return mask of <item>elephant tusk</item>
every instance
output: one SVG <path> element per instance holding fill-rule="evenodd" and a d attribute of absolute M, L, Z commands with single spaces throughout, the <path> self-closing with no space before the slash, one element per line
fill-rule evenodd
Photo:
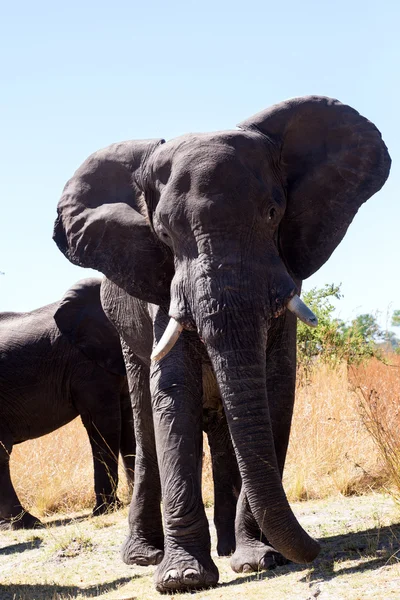
<path fill-rule="evenodd" d="M 168 325 L 158 343 L 154 349 L 151 355 L 151 360 L 156 361 L 161 360 L 173 347 L 177 341 L 184 327 L 173 318 L 170 318 Z"/>
<path fill-rule="evenodd" d="M 287 305 L 287 308 L 292 312 L 303 322 L 307 325 L 313 327 L 317 327 L 318 323 L 318 319 L 310 309 L 300 298 L 296 293 L 291 299 Z"/>

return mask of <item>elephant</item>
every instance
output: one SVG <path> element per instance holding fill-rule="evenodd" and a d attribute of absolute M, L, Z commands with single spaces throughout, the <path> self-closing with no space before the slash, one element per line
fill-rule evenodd
<path fill-rule="evenodd" d="M 390 156 L 377 127 L 348 105 L 324 96 L 306 96 L 283 101 L 241 122 L 237 129 L 208 133 L 187 134 L 171 140 L 155 139 L 116 143 L 89 156 L 66 184 L 58 204 L 53 238 L 61 251 L 74 264 L 99 270 L 110 282 L 108 305 L 124 312 L 123 293 L 150 305 L 154 340 L 149 375 L 151 399 L 142 399 L 140 411 L 151 411 L 155 434 L 138 422 L 143 437 L 137 441 L 149 469 L 154 468 L 156 450 L 163 502 L 164 539 L 161 535 L 161 517 L 153 518 L 152 529 L 137 531 L 136 550 L 163 543 L 163 555 L 154 574 L 155 584 L 160 593 L 211 587 L 218 583 L 218 569 L 211 558 L 209 529 L 201 495 L 201 423 L 204 361 L 199 360 L 199 351 L 207 355 L 222 401 L 242 481 L 236 517 L 236 549 L 231 563 L 235 571 L 262 568 L 274 554 L 298 563 L 310 563 L 317 555 L 321 546 L 301 528 L 289 505 L 281 482 L 292 418 L 296 372 L 296 318 L 315 326 L 316 319 L 299 298 L 302 283 L 325 263 L 344 236 L 360 206 L 382 187 L 390 172 Z M 139 492 L 133 496 L 131 510 L 138 517 L 145 508 Z M 128 370 L 136 368 L 128 332 L 125 351 Z M 135 313 L 121 318 L 135 321 Z"/>
<path fill-rule="evenodd" d="M 118 334 L 104 313 L 100 301 L 100 279 L 91 278 L 80 281 L 70 288 L 60 301 L 26 313 L 0 312 L 0 529 L 16 529 L 40 526 L 40 521 L 22 507 L 11 482 L 9 460 L 13 445 L 48 434 L 80 416 L 88 434 L 93 455 L 96 502 L 93 514 L 97 515 L 121 504 L 116 493 L 118 481 L 118 454 L 121 453 L 129 484 L 133 486 L 135 451 L 133 418 L 124 362 Z"/>
<path fill-rule="evenodd" d="M 157 463 L 150 395 L 150 357 L 153 345 L 153 318 L 154 306 L 131 296 L 105 278 L 101 288 L 101 300 L 104 311 L 119 333 L 125 359 L 133 411 L 137 446 L 135 469 L 135 486 L 129 516 L 129 534 L 123 548 L 123 560 L 128 564 L 146 565 L 159 563 L 163 556 L 163 532 L 160 508 L 161 493 L 159 472 Z M 202 428 L 207 435 L 210 451 L 214 489 L 214 520 L 217 536 L 217 551 L 219 556 L 229 556 L 235 549 L 236 542 L 234 526 L 237 501 L 241 487 L 241 480 L 218 389 L 205 353 L 200 346 L 197 359 L 203 363 L 202 410 L 201 420 Z"/>

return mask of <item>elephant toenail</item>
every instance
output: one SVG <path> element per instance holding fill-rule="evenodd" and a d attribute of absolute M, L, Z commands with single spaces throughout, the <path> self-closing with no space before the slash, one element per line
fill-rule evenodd
<path fill-rule="evenodd" d="M 254 569 L 252 568 L 250 564 L 246 563 L 245 563 L 242 568 L 242 572 L 245 573 L 249 573 L 253 572 Z"/>
<path fill-rule="evenodd" d="M 160 564 L 164 556 L 164 553 L 161 551 L 154 555 L 152 564 L 156 565 Z"/>
<path fill-rule="evenodd" d="M 164 578 L 164 583 L 168 583 L 173 581 L 177 581 L 179 579 L 179 575 L 177 570 L 173 569 L 168 571 L 167 571 Z"/>
<path fill-rule="evenodd" d="M 196 570 L 189 568 L 184 571 L 183 576 L 183 582 L 187 584 L 196 584 L 200 583 L 200 575 Z"/>
<path fill-rule="evenodd" d="M 266 557 L 262 559 L 261 559 L 259 563 L 259 569 L 264 570 L 270 570 L 275 569 L 277 565 L 275 561 L 272 557 Z"/>

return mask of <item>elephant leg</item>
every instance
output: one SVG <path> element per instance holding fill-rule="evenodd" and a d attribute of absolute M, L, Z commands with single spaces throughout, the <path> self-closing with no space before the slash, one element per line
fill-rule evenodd
<path fill-rule="evenodd" d="M 235 524 L 236 545 L 236 549 L 231 559 L 231 568 L 236 572 L 248 572 L 264 570 L 269 570 L 288 563 L 288 561 L 270 545 L 258 526 L 249 506 L 244 489 L 242 488 L 237 504 L 237 508 Z"/>
<path fill-rule="evenodd" d="M 103 378 L 103 385 L 102 389 L 84 388 L 74 395 L 74 403 L 81 417 L 84 426 L 87 431 L 92 450 L 94 470 L 94 483 L 96 499 L 96 503 L 93 513 L 94 517 L 112 509 L 121 507 L 122 505 L 117 496 L 118 478 L 118 457 L 120 446 L 121 423 L 120 406 L 120 400 L 118 386 L 112 385 L 106 386 Z"/>
<path fill-rule="evenodd" d="M 134 426 L 136 442 L 135 473 L 135 479 L 132 498 L 129 513 L 129 532 L 122 549 L 122 558 L 126 564 L 152 565 L 159 564 L 163 557 L 164 539 L 161 512 L 161 488 L 157 460 L 151 404 L 149 378 L 149 368 L 141 363 L 134 355 L 126 343 L 122 340 L 122 346 L 124 354 L 133 411 Z"/>
<path fill-rule="evenodd" d="M 289 440 L 290 431 L 295 395 L 296 371 L 296 317 L 287 310 L 283 316 L 275 320 L 270 331 L 266 359 L 267 387 L 268 400 L 276 454 L 279 468 L 282 478 Z M 231 568 L 237 572 L 246 572 L 273 569 L 289 562 L 270 545 L 258 526 L 252 514 L 243 488 L 238 501 L 235 525 L 236 549 L 231 559 Z"/>
<path fill-rule="evenodd" d="M 12 449 L 12 440 L 10 434 L 2 429 L 0 429 L 0 530 L 7 530 L 28 529 L 38 527 L 42 525 L 39 519 L 38 519 L 25 510 L 22 506 L 13 487 L 10 474 L 10 457 Z"/>
<path fill-rule="evenodd" d="M 175 592 L 211 587 L 218 582 L 218 570 L 211 558 L 211 547 L 208 523 L 201 497 L 202 442 L 202 362 L 194 350 L 192 341 L 198 339 L 185 330 L 172 350 L 159 362 L 151 363 L 151 385 L 153 414 L 162 490 L 165 535 L 164 556 L 154 575 L 157 590 L 161 592 Z M 168 317 L 159 309 L 155 319 L 155 340 L 159 340 L 168 323 Z"/>
<path fill-rule="evenodd" d="M 217 551 L 219 556 L 228 556 L 235 551 L 235 524 L 236 506 L 241 486 L 241 479 L 224 412 L 220 410 L 204 409 L 204 428 L 207 434 L 211 455 L 214 486 L 214 522 L 217 533 Z"/>
<path fill-rule="evenodd" d="M 120 452 L 123 462 L 127 479 L 130 495 L 131 497 L 134 484 L 135 456 L 136 454 L 136 445 L 132 407 L 128 387 L 125 388 L 121 394 L 121 427 Z"/>

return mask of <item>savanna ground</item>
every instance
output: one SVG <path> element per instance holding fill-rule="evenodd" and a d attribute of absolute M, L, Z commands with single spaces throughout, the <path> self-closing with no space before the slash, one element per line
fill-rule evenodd
<path fill-rule="evenodd" d="M 300 379 L 284 484 L 295 513 L 306 530 L 321 541 L 322 551 L 315 562 L 308 566 L 291 564 L 266 573 L 237 575 L 229 569 L 229 559 L 216 557 L 213 529 L 213 555 L 220 572 L 220 585 L 215 589 L 196 593 L 197 599 L 268 598 L 312 600 L 348 600 L 400 598 L 400 359 L 390 358 L 388 366 L 371 360 L 366 366 L 348 369 L 344 365 L 333 370 L 320 364 L 308 378 L 304 373 Z M 154 590 L 152 579 L 154 567 L 127 566 L 120 560 L 119 551 L 127 530 L 127 508 L 106 516 L 90 518 L 90 509 L 94 504 L 91 456 L 89 445 L 81 423 L 77 420 L 53 434 L 15 447 L 11 459 L 11 472 L 16 489 L 24 505 L 46 522 L 44 530 L 0 533 L 0 600 L 61 600 L 97 597 L 107 600 L 149 599 L 162 597 Z M 212 523 L 212 483 L 208 454 L 206 448 L 203 484 L 203 494 L 209 518 Z M 120 497 L 127 499 L 126 483 L 121 473 Z"/>

